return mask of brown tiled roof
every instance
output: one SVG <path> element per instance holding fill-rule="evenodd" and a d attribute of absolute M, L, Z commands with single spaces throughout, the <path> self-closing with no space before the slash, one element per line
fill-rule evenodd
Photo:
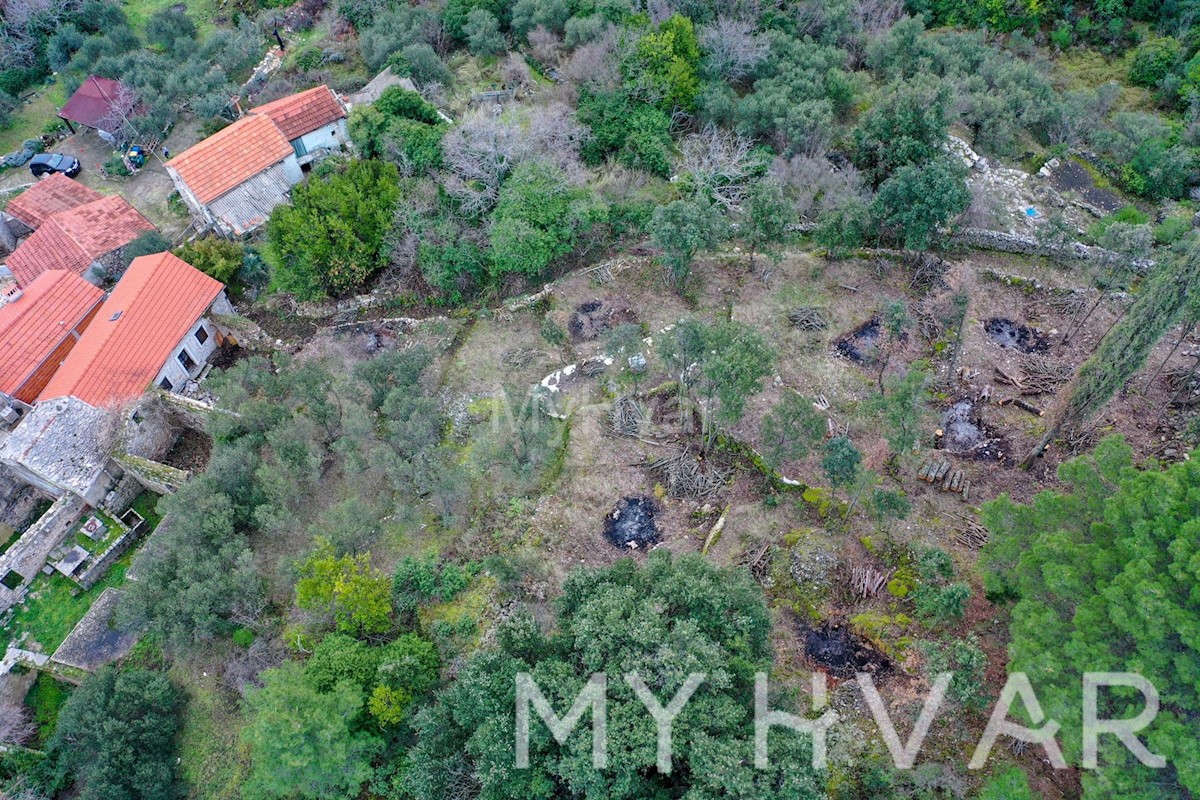
<path fill-rule="evenodd" d="M 39 401 L 71 396 L 97 407 L 122 404 L 139 396 L 147 390 L 175 348 L 223 290 L 223 285 L 170 253 L 164 253 L 135 258 L 62 366 L 40 395 Z"/>
<path fill-rule="evenodd" d="M 102 256 L 128 244 L 144 232 L 153 230 L 154 226 L 122 197 L 113 194 L 52 215 L 8 257 L 7 265 L 19 283 L 24 287 L 45 270 L 66 269 L 82 276 L 91 263 Z"/>
<path fill-rule="evenodd" d="M 26 396 L 20 390 L 44 362 L 101 301 L 104 292 L 64 269 L 44 272 L 25 288 L 21 297 L 0 308 L 0 390 L 29 404 L 36 399 L 36 388 L 32 389 L 35 396 Z"/>
<path fill-rule="evenodd" d="M 201 203 L 209 203 L 260 172 L 285 158 L 294 151 L 270 117 L 251 114 L 241 119 L 171 159 L 166 165 L 174 169 Z"/>
<path fill-rule="evenodd" d="M 71 209 L 103 197 L 100 193 L 71 179 L 60 173 L 54 173 L 39 181 L 10 201 L 5 211 L 31 228 L 36 229 L 52 214 Z"/>
<path fill-rule="evenodd" d="M 346 116 L 345 110 L 332 91 L 325 84 L 251 109 L 251 113 L 265 115 L 272 119 L 281 132 L 289 141 L 293 140 Z"/>
<path fill-rule="evenodd" d="M 88 127 L 112 130 L 118 126 L 123 115 L 130 114 L 132 103 L 119 81 L 92 75 L 87 77 L 59 112 L 60 117 L 77 122 Z"/>

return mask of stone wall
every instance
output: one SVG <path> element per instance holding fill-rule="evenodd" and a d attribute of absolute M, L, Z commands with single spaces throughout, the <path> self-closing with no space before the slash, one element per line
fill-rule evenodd
<path fill-rule="evenodd" d="M 22 584 L 13 590 L 0 584 L 0 613 L 5 612 L 20 599 L 28 585 L 45 564 L 49 555 L 65 538 L 80 517 L 85 507 L 83 500 L 71 494 L 66 494 L 55 502 L 21 537 L 9 550 L 0 557 L 0 580 L 12 570 L 23 577 Z"/>
<path fill-rule="evenodd" d="M 957 230 L 950 239 L 955 244 L 970 248 L 1038 256 L 1066 258 L 1084 261 L 1107 259 L 1120 260 L 1126 257 L 1115 252 L 1077 242 L 1073 242 L 1067 245 L 1057 245 L 1041 242 L 1034 236 L 1004 232 L 987 229 L 967 227 Z M 1143 273 L 1153 266 L 1154 261 L 1146 259 L 1132 261 L 1135 270 Z"/>
<path fill-rule="evenodd" d="M 29 521 L 29 517 L 43 496 L 29 484 L 21 480 L 4 466 L 0 465 L 0 525 L 6 525 L 18 531 Z"/>
<path fill-rule="evenodd" d="M 122 535 L 103 553 L 94 559 L 93 563 L 82 574 L 75 576 L 76 582 L 85 590 L 91 588 L 124 553 L 147 533 L 149 526 L 140 516 L 133 512 L 136 519 L 135 524 Z"/>
<path fill-rule="evenodd" d="M 115 516 L 119 516 L 129 508 L 137 497 L 144 491 L 144 487 L 133 474 L 127 472 L 106 497 L 104 503 L 104 508 Z"/>

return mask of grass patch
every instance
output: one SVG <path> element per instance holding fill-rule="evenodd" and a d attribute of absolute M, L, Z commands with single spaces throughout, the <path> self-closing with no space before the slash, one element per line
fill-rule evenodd
<path fill-rule="evenodd" d="M 189 688 L 189 700 L 183 714 L 183 725 L 179 743 L 180 773 L 187 785 L 187 797 L 191 800 L 233 800 L 240 797 L 240 786 L 244 782 L 248 769 L 248 762 L 239 746 L 238 738 L 241 722 L 234 705 L 226 700 L 216 688 L 196 681 L 194 676 L 175 676 Z"/>
<path fill-rule="evenodd" d="M 1129 59 L 1134 51 L 1130 49 L 1123 58 L 1111 59 L 1095 50 L 1082 47 L 1073 47 L 1068 52 L 1058 55 L 1053 61 L 1056 69 L 1064 79 L 1068 89 L 1093 89 L 1110 82 L 1115 82 L 1122 87 L 1116 106 L 1116 110 L 1155 112 L 1155 104 L 1151 93 L 1146 89 L 1129 85 Z"/>
<path fill-rule="evenodd" d="M 39 574 L 34 581 L 24 604 L 16 607 L 14 614 L 0 630 L 0 641 L 15 642 L 23 635 L 22 648 L 32 649 L 34 644 L 40 645 L 41 652 L 53 653 L 105 589 L 122 585 L 134 551 L 130 551 L 121 557 L 101 580 L 90 589 L 73 596 L 71 591 L 79 589 L 76 584 L 56 572 L 48 576 Z"/>
<path fill-rule="evenodd" d="M 75 542 L 93 555 L 98 555 L 106 551 L 127 529 L 121 525 L 109 515 L 98 509 L 89 515 L 76 526 Z M 99 518 L 101 522 L 105 527 L 105 535 L 100 540 L 94 540 L 82 531 L 82 524 L 93 515 Z"/>
<path fill-rule="evenodd" d="M 155 529 L 163 517 L 157 510 L 157 504 L 159 500 L 159 496 L 153 492 L 147 491 L 143 491 L 133 502 L 131 508 L 147 521 L 151 530 Z"/>
<path fill-rule="evenodd" d="M 73 689 L 67 684 L 61 682 L 48 673 L 40 672 L 25 698 L 25 704 L 30 710 L 36 727 L 37 739 L 39 748 L 44 748 L 54 732 L 59 714 Z"/>
<path fill-rule="evenodd" d="M 217 28 L 215 20 L 217 15 L 216 3 L 212 0 L 188 0 L 186 4 L 176 0 L 130 0 L 123 4 L 123 9 L 133 29 L 140 34 L 144 33 L 145 26 L 150 17 L 159 12 L 177 5 L 186 5 L 186 14 L 196 25 L 201 39 Z"/>
<path fill-rule="evenodd" d="M 7 525 L 0 525 L 0 555 L 3 555 L 20 537 L 16 530 Z"/>
<path fill-rule="evenodd" d="M 57 111 L 67 100 L 63 86 L 58 81 L 51 81 L 38 89 L 38 95 L 25 104 L 14 110 L 9 124 L 0 131 L 0 154 L 18 151 L 25 140 L 39 137 L 48 123 L 56 120 Z"/>

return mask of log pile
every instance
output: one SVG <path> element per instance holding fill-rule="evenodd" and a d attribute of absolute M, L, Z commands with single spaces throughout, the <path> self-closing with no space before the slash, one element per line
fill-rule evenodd
<path fill-rule="evenodd" d="M 637 438 L 646 419 L 645 413 L 640 405 L 631 397 L 627 395 L 617 398 L 610 413 L 609 430 L 613 435 Z"/>
<path fill-rule="evenodd" d="M 675 498 L 707 499 L 713 497 L 724 485 L 731 474 L 729 470 L 723 469 L 708 461 L 703 461 L 696 455 L 686 450 L 678 450 L 671 454 L 648 463 L 648 468 L 662 480 L 668 494 Z"/>
<path fill-rule="evenodd" d="M 927 483 L 938 485 L 941 491 L 958 494 L 963 502 L 969 502 L 971 482 L 965 475 L 964 470 L 954 468 L 949 460 L 938 458 L 922 463 L 918 470 L 917 478 Z"/>
<path fill-rule="evenodd" d="M 1073 370 L 1069 365 L 1057 362 L 1044 356 L 1034 354 L 1024 361 L 1023 368 L 1025 376 L 1023 381 L 1024 385 L 1023 394 L 1050 394 L 1069 381 L 1073 374 Z"/>
<path fill-rule="evenodd" d="M 828 323 L 821 308 L 813 306 L 802 306 L 789 313 L 789 321 L 793 328 L 804 331 L 814 331 L 826 329 Z"/>
<path fill-rule="evenodd" d="M 860 565 L 852 568 L 850 580 L 850 589 L 853 596 L 857 599 L 865 600 L 876 596 L 886 585 L 895 571 L 882 572 L 872 566 Z"/>
<path fill-rule="evenodd" d="M 524 367 L 533 363 L 542 356 L 542 352 L 535 348 L 516 348 L 505 351 L 501 356 L 500 362 L 503 367 L 510 369 L 515 369 Z"/>
<path fill-rule="evenodd" d="M 920 293 L 928 292 L 942 284 L 948 268 L 947 262 L 933 255 L 926 253 L 922 253 L 912 258 L 910 262 L 910 288 L 914 291 Z"/>
<path fill-rule="evenodd" d="M 957 544 L 974 549 L 978 549 L 985 545 L 989 539 L 989 532 L 984 526 L 973 520 L 965 520 L 965 526 L 958 533 L 955 540 Z"/>

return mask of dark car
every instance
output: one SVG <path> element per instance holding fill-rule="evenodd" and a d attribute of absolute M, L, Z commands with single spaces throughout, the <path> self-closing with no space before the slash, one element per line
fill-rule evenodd
<path fill-rule="evenodd" d="M 62 173 L 70 177 L 74 177 L 80 173 L 81 165 L 77 158 L 61 154 L 43 153 L 34 156 L 29 163 L 29 168 L 34 177 L 40 177 L 55 173 Z"/>

